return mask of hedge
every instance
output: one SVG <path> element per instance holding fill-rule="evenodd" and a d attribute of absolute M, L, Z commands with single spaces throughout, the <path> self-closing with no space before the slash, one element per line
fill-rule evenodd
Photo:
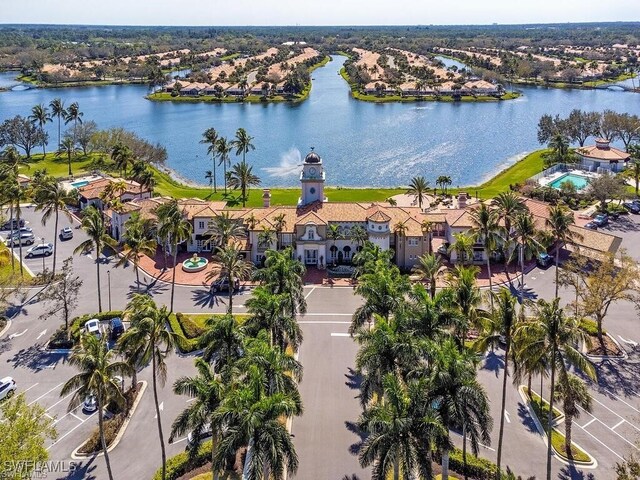
<path fill-rule="evenodd" d="M 192 320 L 189 316 L 185 315 L 179 312 L 175 315 L 178 322 L 179 322 L 185 337 L 188 339 L 193 339 L 201 336 L 206 330 Z"/>
<path fill-rule="evenodd" d="M 583 331 L 590 336 L 597 336 L 598 334 L 597 322 L 593 320 L 586 318 L 582 318 L 580 321 L 579 328 Z M 606 332 L 603 328 L 603 334 L 606 334 Z"/>
<path fill-rule="evenodd" d="M 190 457 L 189 452 L 185 451 L 167 459 L 166 466 L 166 480 L 175 480 L 184 475 L 188 472 L 204 465 L 211 459 L 212 439 L 202 443 L 197 452 Z M 153 480 L 162 480 L 162 468 L 160 467 L 154 475 Z"/>
<path fill-rule="evenodd" d="M 470 477 L 479 480 L 492 480 L 496 477 L 497 467 L 494 463 L 486 459 L 474 456 L 471 452 L 467 452 L 467 458 L 466 473 Z M 451 470 L 464 476 L 465 472 L 462 451 L 463 450 L 455 448 L 450 452 L 449 461 L 449 466 Z"/>
<path fill-rule="evenodd" d="M 169 317 L 169 324 L 172 331 L 184 339 L 178 343 L 178 348 L 181 353 L 190 353 L 199 349 L 199 338 L 193 338 L 189 339 L 186 335 L 181 322 L 177 318 L 176 314 L 172 313 Z"/>

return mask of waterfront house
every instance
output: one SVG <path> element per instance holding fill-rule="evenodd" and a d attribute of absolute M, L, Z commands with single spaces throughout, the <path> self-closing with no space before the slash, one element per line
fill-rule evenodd
<path fill-rule="evenodd" d="M 466 82 L 463 86 L 463 91 L 476 95 L 497 95 L 501 93 L 500 87 L 492 83 L 484 80 L 478 80 Z"/>
<path fill-rule="evenodd" d="M 618 172 L 623 171 L 630 158 L 630 154 L 614 147 L 610 146 L 610 140 L 600 138 L 595 140 L 595 145 L 577 148 L 576 152 L 580 157 L 582 165 L 592 171 L 598 171 L 599 168 L 613 172 Z"/>
<path fill-rule="evenodd" d="M 187 96 L 197 96 L 201 94 L 209 85 L 205 83 L 193 82 L 195 83 L 190 83 L 184 86 L 180 90 L 180 95 Z"/>
<path fill-rule="evenodd" d="M 132 180 L 125 180 L 117 178 L 100 178 L 89 183 L 83 186 L 78 189 L 79 195 L 80 208 L 84 209 L 91 205 L 101 210 L 105 207 L 104 198 L 109 189 L 109 185 L 116 182 L 122 185 L 122 189 L 118 190 L 117 200 L 122 203 L 130 201 L 134 199 L 146 199 L 152 196 L 151 190 Z"/>

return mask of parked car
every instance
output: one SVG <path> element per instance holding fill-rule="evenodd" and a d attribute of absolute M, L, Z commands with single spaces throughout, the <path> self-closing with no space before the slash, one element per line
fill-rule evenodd
<path fill-rule="evenodd" d="M 439 246 L 437 250 L 437 253 L 446 257 L 447 258 L 449 258 L 449 253 L 448 246 L 447 244 L 443 244 Z"/>
<path fill-rule="evenodd" d="M 65 227 L 60 230 L 60 234 L 59 235 L 61 240 L 65 240 L 72 239 L 73 237 L 73 232 L 71 228 L 69 227 Z"/>
<path fill-rule="evenodd" d="M 97 398 L 93 395 L 88 395 L 85 399 L 84 403 L 83 404 L 83 411 L 87 413 L 92 413 L 96 411 L 98 407 L 97 400 Z"/>
<path fill-rule="evenodd" d="M 84 326 L 85 330 L 88 334 L 92 334 L 99 338 L 101 338 L 101 333 L 99 324 L 100 324 L 99 320 L 95 318 L 94 318 L 87 321 Z"/>
<path fill-rule="evenodd" d="M 200 441 L 204 440 L 212 436 L 212 433 L 209 425 L 200 432 L 199 438 L 196 436 L 194 431 L 189 432 L 187 439 L 186 449 L 189 450 L 194 447 L 197 439 Z"/>
<path fill-rule="evenodd" d="M 0 400 L 11 398 L 15 393 L 17 388 L 15 380 L 11 377 L 5 377 L 0 380 Z"/>
<path fill-rule="evenodd" d="M 553 261 L 552 257 L 545 252 L 542 252 L 537 255 L 536 262 L 539 267 L 544 268 L 548 267 L 552 262 Z"/>
<path fill-rule="evenodd" d="M 7 246 L 13 247 L 21 245 L 32 245 L 35 241 L 35 235 L 31 232 L 22 232 L 24 233 L 17 232 L 11 238 L 7 238 L 6 243 Z"/>
<path fill-rule="evenodd" d="M 625 202 L 624 204 L 623 202 L 623 207 L 628 211 L 634 214 L 639 214 L 640 212 L 640 204 L 631 202 Z"/>
<path fill-rule="evenodd" d="M 229 289 L 229 282 L 227 277 L 219 278 L 212 284 L 211 288 L 213 292 L 228 291 Z M 237 291 L 240 287 L 240 283 L 237 278 L 234 282 L 234 291 Z"/>
<path fill-rule="evenodd" d="M 125 331 L 123 322 L 122 322 L 121 318 L 117 317 L 110 320 L 108 329 L 109 331 L 109 338 L 115 342 Z"/>
<path fill-rule="evenodd" d="M 606 214 L 599 214 L 594 218 L 593 223 L 595 223 L 598 227 L 602 227 L 608 224 L 609 222 L 609 216 Z"/>
<path fill-rule="evenodd" d="M 25 220 L 20 218 L 19 222 L 17 219 L 13 219 L 13 228 L 14 230 L 25 226 Z M 12 226 L 12 221 L 10 220 L 6 222 L 0 227 L 3 230 L 11 230 Z"/>
<path fill-rule="evenodd" d="M 598 229 L 598 225 L 595 222 L 591 221 L 593 222 L 588 222 L 588 223 L 583 226 L 588 229 L 596 230 Z"/>
<path fill-rule="evenodd" d="M 53 248 L 54 250 L 53 244 L 49 243 L 47 244 L 41 244 L 35 245 L 28 249 L 26 253 L 26 258 L 30 258 L 38 256 L 50 256 L 53 252 Z"/>
<path fill-rule="evenodd" d="M 33 233 L 33 231 L 31 227 L 25 227 L 27 226 L 19 228 L 19 230 L 15 231 L 14 230 L 14 234 L 18 232 L 23 233 Z"/>

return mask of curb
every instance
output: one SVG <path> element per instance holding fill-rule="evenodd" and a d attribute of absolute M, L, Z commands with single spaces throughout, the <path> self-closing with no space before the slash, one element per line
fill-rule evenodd
<path fill-rule="evenodd" d="M 7 317 L 7 322 L 5 326 L 0 333 L 0 338 L 2 338 L 5 333 L 9 330 L 12 325 L 12 320 L 8 318 Z"/>
<path fill-rule="evenodd" d="M 110 453 L 120 442 L 123 436 L 140 401 L 147 387 L 147 381 L 139 381 L 142 385 L 131 409 L 112 444 L 107 449 L 107 453 Z M 74 460 L 104 456 L 104 452 L 88 454 L 81 454 L 77 452 L 84 444 L 86 440 L 71 453 L 71 458 Z"/>
<path fill-rule="evenodd" d="M 577 460 L 570 461 L 556 451 L 555 447 L 552 444 L 552 454 L 557 460 L 566 465 L 578 466 L 587 469 L 595 469 L 599 466 L 597 460 L 584 448 L 575 442 L 573 440 L 571 443 L 582 450 L 591 460 L 589 462 L 575 461 Z M 527 386 L 521 385 L 518 388 L 518 392 L 526 407 L 530 417 L 533 419 L 536 429 L 541 436 L 545 445 L 548 446 L 547 435 L 530 403 L 531 403 L 524 391 Z M 557 426 L 564 421 L 564 414 L 561 415 L 555 422 L 553 429 L 557 431 Z"/>
<path fill-rule="evenodd" d="M 622 353 L 621 355 L 589 355 L 587 352 L 586 344 L 584 341 L 582 344 L 581 351 L 588 359 L 593 360 L 617 360 L 624 359 L 628 358 L 628 353 L 613 336 L 606 333 L 605 335 L 617 346 Z"/>

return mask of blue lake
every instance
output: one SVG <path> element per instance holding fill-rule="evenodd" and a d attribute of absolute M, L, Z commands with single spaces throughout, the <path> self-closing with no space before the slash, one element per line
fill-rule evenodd
<path fill-rule="evenodd" d="M 640 95 L 621 91 L 603 90 L 565 90 L 530 87 L 521 88 L 524 96 L 515 100 L 487 103 L 442 103 L 436 102 L 375 104 L 350 99 L 348 86 L 337 73 L 346 58 L 335 55 L 330 63 L 313 72 L 313 88 L 308 100 L 297 105 L 279 104 L 222 104 L 153 102 L 143 99 L 149 90 L 143 86 L 114 86 L 56 89 L 34 89 L 0 92 L 0 121 L 18 114 L 29 115 L 32 106 L 60 97 L 67 104 L 77 101 L 86 120 L 93 119 L 101 128 L 120 126 L 134 131 L 148 140 L 166 145 L 169 156 L 167 165 L 186 179 L 205 184 L 204 173 L 211 168 L 211 159 L 206 157 L 206 147 L 198 143 L 204 130 L 212 126 L 224 136 L 232 137 L 237 128 L 242 127 L 255 137 L 256 150 L 246 156 L 266 186 L 294 186 L 298 184 L 299 163 L 312 145 L 323 158 L 329 185 L 390 187 L 406 185 L 412 176 L 423 175 L 433 184 L 438 175 L 452 176 L 454 186 L 477 184 L 531 151 L 537 149 L 536 128 L 540 116 L 546 113 L 566 115 L 574 108 L 598 111 L 608 109 L 640 115 Z M 15 74 L 1 73 L 0 86 L 10 85 Z M 51 145 L 57 137 L 55 124 L 50 124 Z"/>

